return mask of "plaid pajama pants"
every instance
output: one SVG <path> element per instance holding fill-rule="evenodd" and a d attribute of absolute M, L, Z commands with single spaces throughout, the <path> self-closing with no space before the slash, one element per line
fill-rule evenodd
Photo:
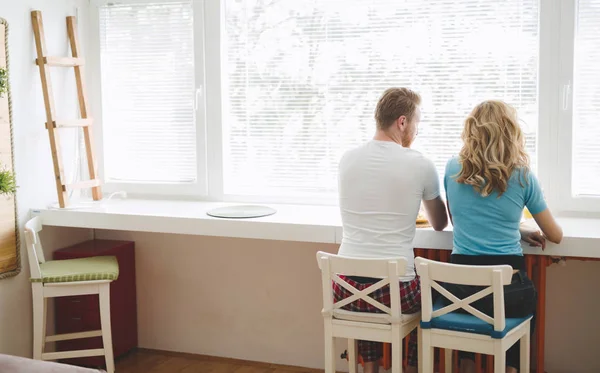
<path fill-rule="evenodd" d="M 421 293 L 419 277 L 418 276 L 410 282 L 400 282 L 401 309 L 403 313 L 410 314 L 420 311 L 421 307 Z M 370 362 L 379 360 L 383 355 L 383 343 L 377 342 L 358 340 L 358 351 L 362 357 L 364 362 Z M 382 313 L 382 311 L 362 299 L 359 299 L 341 308 L 347 310 L 357 312 L 363 312 Z M 408 356 L 408 366 L 417 366 L 417 332 L 415 328 L 409 337 Z M 390 307 L 390 290 L 388 285 L 374 291 L 368 295 L 376 301 Z M 338 302 L 353 295 L 352 293 L 340 285 L 333 282 L 334 301 Z M 358 282 L 346 276 L 340 275 L 339 277 L 353 287 L 359 290 L 363 290 L 375 284 L 378 280 L 366 283 Z"/>

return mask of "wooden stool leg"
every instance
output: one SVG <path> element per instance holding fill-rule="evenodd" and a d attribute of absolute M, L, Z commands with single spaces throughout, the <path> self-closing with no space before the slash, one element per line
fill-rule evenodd
<path fill-rule="evenodd" d="M 45 349 L 47 332 L 47 314 L 48 310 L 47 305 L 47 298 L 43 298 L 43 315 L 42 336 L 41 335 L 42 342 L 42 354 L 45 353 Z"/>
<path fill-rule="evenodd" d="M 43 283 L 33 283 L 32 286 L 33 310 L 33 358 L 36 360 L 42 360 L 42 355 L 45 341 L 43 337 L 45 333 L 43 332 L 44 322 L 44 310 Z"/>
<path fill-rule="evenodd" d="M 403 369 L 402 364 L 403 366 L 402 358 L 403 342 L 400 331 L 400 326 L 394 325 L 392 328 L 392 338 L 393 342 L 391 344 L 391 362 L 392 366 L 391 367 L 392 373 L 402 373 Z"/>
<path fill-rule="evenodd" d="M 506 369 L 506 356 L 505 352 L 502 348 L 502 344 L 500 343 L 496 343 L 494 358 L 494 373 L 505 373 Z"/>
<path fill-rule="evenodd" d="M 528 327 L 527 331 L 520 340 L 520 372 L 525 372 L 530 373 L 530 330 Z"/>
<path fill-rule="evenodd" d="M 349 339 L 348 342 L 348 355 L 349 373 L 356 373 L 357 371 L 357 341 L 353 339 Z"/>
<path fill-rule="evenodd" d="M 423 341 L 422 330 L 419 325 L 417 328 L 417 341 L 418 371 L 419 373 L 423 373 L 424 371 L 424 363 L 423 365 L 424 358 Z"/>
<path fill-rule="evenodd" d="M 421 329 L 420 337 L 422 337 L 419 342 L 418 347 L 421 352 L 419 358 L 419 365 L 423 368 L 419 370 L 419 373 L 434 373 L 434 358 L 435 352 L 433 347 L 431 347 L 431 341 L 430 334 L 429 330 Z"/>
<path fill-rule="evenodd" d="M 445 373 L 452 373 L 452 364 L 453 350 L 449 349 L 445 349 L 444 353 L 445 361 Z M 441 373 L 441 368 L 440 371 Z"/>
<path fill-rule="evenodd" d="M 107 373 L 114 373 L 114 361 L 112 339 L 110 309 L 110 283 L 100 285 L 99 299 L 102 336 L 106 365 L 106 369 Z"/>
<path fill-rule="evenodd" d="M 335 340 L 332 333 L 331 322 L 325 319 L 325 325 L 324 329 L 325 333 L 325 373 L 336 373 L 336 365 L 334 357 L 335 353 Z"/>

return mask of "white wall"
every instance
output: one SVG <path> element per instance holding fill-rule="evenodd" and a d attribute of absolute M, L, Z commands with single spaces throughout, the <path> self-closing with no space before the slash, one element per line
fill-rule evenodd
<path fill-rule="evenodd" d="M 87 0 L 0 0 L 0 17 L 5 18 L 9 24 L 10 79 L 13 102 L 13 122 L 15 138 L 15 156 L 17 179 L 19 187 L 17 197 L 19 218 L 21 225 L 25 222 L 31 208 L 42 206 L 56 200 L 48 136 L 44 127 L 45 115 L 39 73 L 34 63 L 35 53 L 30 17 L 30 10 L 42 10 L 45 23 L 48 51 L 54 55 L 67 55 L 68 47 L 65 16 L 76 15 L 78 6 L 82 16 L 87 16 Z M 4 353 L 31 357 L 31 289 L 28 281 L 29 273 L 26 252 L 22 249 L 21 254 L 23 266 L 22 272 L 17 277 L 0 281 L 0 353 Z M 75 88 L 72 69 L 66 69 L 52 74 L 58 116 L 65 118 L 75 118 L 77 114 Z M 67 230 L 47 229 L 42 237 L 46 246 L 47 257 L 51 257 L 53 249 L 82 241 L 90 235 L 88 230 Z M 72 163 L 75 139 L 74 133 L 67 132 L 62 140 L 66 158 L 65 167 L 68 175 L 73 169 Z"/>
<path fill-rule="evenodd" d="M 323 329 L 320 311 L 322 303 L 319 272 L 316 263 L 315 255 L 318 250 L 337 252 L 337 246 L 288 242 L 140 233 L 97 231 L 97 238 L 125 239 L 136 241 L 136 263 L 139 341 L 140 347 L 220 356 L 317 368 L 323 368 Z M 550 373 L 600 373 L 600 362 L 596 355 L 600 341 L 600 324 L 596 321 L 600 298 L 595 296 L 586 296 L 600 280 L 600 263 L 569 261 L 567 267 L 552 266 L 548 271 L 548 279 L 546 371 Z M 338 369 L 346 369 L 346 365 L 338 358 Z M 338 343 L 339 354 L 344 350 L 343 343 Z"/>

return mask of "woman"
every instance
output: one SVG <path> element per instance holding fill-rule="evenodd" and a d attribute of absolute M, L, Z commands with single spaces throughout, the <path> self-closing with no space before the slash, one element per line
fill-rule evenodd
<path fill-rule="evenodd" d="M 562 240 L 562 230 L 555 221 L 545 202 L 542 190 L 535 175 L 531 172 L 523 134 L 518 123 L 515 109 L 500 101 L 485 101 L 477 106 L 466 119 L 462 135 L 463 146 L 458 157 L 453 158 L 447 163 L 444 180 L 450 217 L 454 227 L 454 246 L 451 259 L 454 264 L 477 265 L 511 265 L 515 271 L 513 276 L 518 276 L 520 282 L 529 284 L 529 294 L 513 294 L 505 299 L 507 317 L 521 317 L 535 313 L 535 291 L 525 272 L 525 264 L 520 239 L 544 249 L 546 239 L 557 244 Z M 526 206 L 543 232 L 527 230 L 520 227 L 521 216 Z M 507 372 L 516 373 L 519 365 L 519 349 L 518 344 L 507 351 Z M 461 373 L 475 372 L 471 354 L 461 353 Z M 450 286 L 448 290 L 463 298 L 475 292 L 473 288 Z M 476 305 L 483 313 L 491 308 L 492 297 L 488 297 L 485 301 Z M 522 285 L 522 293 L 528 290 Z"/>

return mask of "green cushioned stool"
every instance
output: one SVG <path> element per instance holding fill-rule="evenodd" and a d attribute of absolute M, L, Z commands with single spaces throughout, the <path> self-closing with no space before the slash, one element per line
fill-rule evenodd
<path fill-rule="evenodd" d="M 77 259 L 61 260 L 50 261 L 40 264 L 41 278 L 31 278 L 32 282 L 54 283 L 87 281 L 108 280 L 113 281 L 117 279 L 119 274 L 118 262 L 114 256 L 101 256 L 99 257 L 93 257 Z"/>
<path fill-rule="evenodd" d="M 117 280 L 119 273 L 119 265 L 115 256 L 103 256 L 64 260 L 46 261 L 39 235 L 42 228 L 42 222 L 40 217 L 36 217 L 25 223 L 25 237 L 30 266 L 33 304 L 33 359 L 38 360 L 53 360 L 94 356 L 105 356 L 107 373 L 114 373 L 114 358 L 112 345 L 110 297 L 110 286 L 112 281 Z M 47 299 L 51 298 L 81 295 L 99 295 L 99 301 L 101 330 L 80 332 L 49 336 L 46 335 L 46 321 Z M 60 341 L 87 338 L 102 337 L 103 347 L 101 348 L 72 351 L 46 352 L 45 347 L 46 343 Z"/>

